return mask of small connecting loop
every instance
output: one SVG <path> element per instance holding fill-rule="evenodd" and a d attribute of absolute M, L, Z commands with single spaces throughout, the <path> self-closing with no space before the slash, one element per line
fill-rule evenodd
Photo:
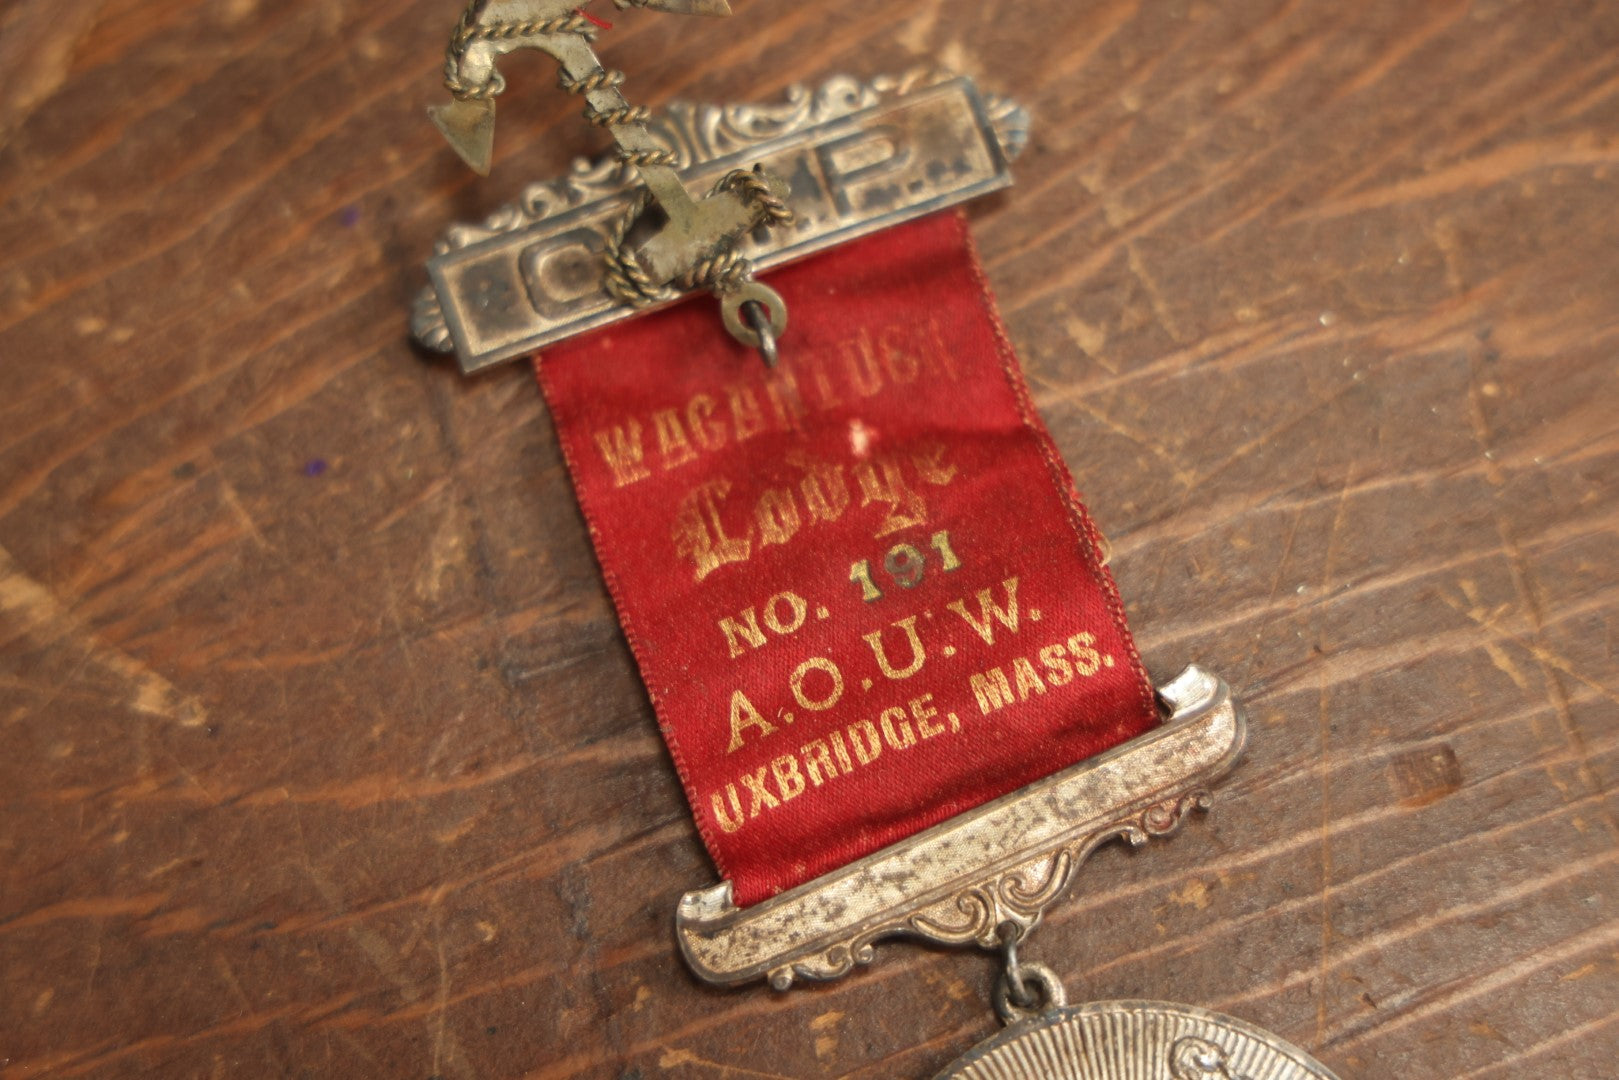
<path fill-rule="evenodd" d="M 1017 947 L 1024 930 L 1016 923 L 1009 920 L 998 927 L 998 935 L 1002 943 L 1003 971 L 995 985 L 992 996 L 997 1015 L 1008 1025 L 1035 1018 L 1049 1011 L 1066 1005 L 1066 995 L 1060 979 L 1050 968 L 1038 963 L 1019 963 Z"/>
<path fill-rule="evenodd" d="M 721 299 L 722 316 L 727 329 L 736 340 L 760 351 L 766 365 L 773 368 L 779 359 L 777 343 L 787 329 L 787 313 L 785 300 L 773 289 L 756 280 L 747 282 L 738 289 L 724 294 Z"/>
<path fill-rule="evenodd" d="M 756 301 L 745 301 L 742 306 L 743 316 L 760 340 L 758 348 L 762 359 L 768 369 L 774 369 L 780 361 L 776 336 L 771 328 L 769 312 L 763 305 Z"/>
<path fill-rule="evenodd" d="M 1001 941 L 1004 972 L 1003 978 L 1007 988 L 1009 1002 L 1022 1009 L 1029 1009 L 1035 1005 L 1036 1001 L 1018 959 L 1017 946 L 1024 932 L 1018 924 L 1009 920 L 997 927 L 998 936 Z"/>

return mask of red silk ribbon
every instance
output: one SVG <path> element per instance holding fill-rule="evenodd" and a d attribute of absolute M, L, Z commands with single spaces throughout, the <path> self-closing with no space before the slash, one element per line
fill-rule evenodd
<path fill-rule="evenodd" d="M 945 214 L 887 231 L 777 272 L 770 280 L 792 306 L 776 373 L 723 331 L 711 302 L 686 303 L 549 349 L 537 369 L 608 586 L 709 853 L 746 907 L 1139 734 L 1157 723 L 1153 694 L 1127 627 L 1115 585 L 1100 558 L 1100 539 L 1048 434 L 1036 414 L 959 214 Z"/>

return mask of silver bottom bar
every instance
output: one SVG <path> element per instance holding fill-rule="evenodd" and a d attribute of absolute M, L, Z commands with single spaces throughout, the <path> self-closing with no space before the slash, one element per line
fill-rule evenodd
<path fill-rule="evenodd" d="M 787 990 L 798 979 L 832 979 L 874 959 L 876 939 L 903 934 L 942 944 L 998 946 L 997 928 L 1007 920 L 1031 930 L 1093 849 L 1118 837 L 1135 846 L 1175 833 L 1192 809 L 1207 810 L 1211 803 L 1208 785 L 1231 770 L 1245 748 L 1246 730 L 1242 713 L 1223 680 L 1193 665 L 1157 691 L 1172 713 L 1161 727 L 745 910 L 734 907 L 730 881 L 684 895 L 676 912 L 676 931 L 684 957 L 701 980 L 727 986 L 767 976 L 774 989 Z"/>

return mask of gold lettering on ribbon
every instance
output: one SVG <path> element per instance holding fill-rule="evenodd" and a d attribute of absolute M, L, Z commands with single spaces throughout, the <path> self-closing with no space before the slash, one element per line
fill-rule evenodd
<path fill-rule="evenodd" d="M 774 755 L 765 765 L 741 767 L 735 777 L 708 796 L 716 823 L 725 832 L 735 832 L 767 811 L 777 809 L 838 779 L 877 762 L 884 753 L 904 755 L 928 740 L 964 732 L 961 717 L 934 704 L 934 693 L 923 693 L 877 711 L 875 718 L 843 722 L 802 744 L 795 753 Z M 1061 687 L 1073 685 L 1117 663 L 1112 656 L 1097 650 L 1094 634 L 1085 631 L 1008 659 L 968 678 L 982 714 L 1015 708 Z M 800 703 L 809 708 L 830 708 L 842 694 L 843 678 L 831 660 L 816 656 L 799 667 L 793 677 Z M 764 624 L 771 632 L 790 633 L 804 621 L 807 601 L 791 593 L 780 593 L 762 606 Z M 1015 578 L 1003 583 L 1009 601 L 1001 616 L 989 590 L 983 591 L 979 617 L 962 616 L 992 632 L 996 626 L 1007 627 L 1015 597 Z M 733 732 L 750 726 L 773 731 L 739 690 L 733 699 Z M 831 691 L 825 698 L 809 699 L 799 684 L 810 671 L 821 671 L 832 679 Z M 790 724 L 792 713 L 781 713 L 781 719 Z M 1029 622 L 1038 621 L 1036 612 L 1030 610 Z M 745 812 L 740 795 L 749 795 Z"/>
<path fill-rule="evenodd" d="M 823 711 L 832 707 L 841 698 L 844 687 L 841 672 L 835 663 L 823 657 L 812 657 L 799 665 L 794 671 L 790 679 L 790 686 L 793 694 L 801 706 L 812 711 Z M 830 676 L 833 681 L 832 689 L 825 697 L 813 698 L 807 695 L 803 683 L 809 672 L 816 669 Z"/>
<path fill-rule="evenodd" d="M 791 754 L 775 758 L 771 764 L 771 769 L 783 802 L 789 801 L 803 793 L 807 784 L 799 769 L 797 759 Z"/>
<path fill-rule="evenodd" d="M 890 381 L 896 385 L 906 385 L 915 381 L 921 369 L 921 358 L 905 349 L 906 335 L 900 327 L 888 326 L 879 331 L 879 347 Z"/>
<path fill-rule="evenodd" d="M 730 722 L 731 738 L 727 749 L 728 753 L 734 752 L 744 745 L 743 731 L 748 728 L 758 728 L 761 738 L 774 733 L 778 729 L 764 719 L 741 689 L 733 692 L 730 708 Z"/>
<path fill-rule="evenodd" d="M 624 425 L 617 425 L 595 432 L 593 437 L 604 461 L 612 472 L 615 487 L 625 486 L 651 475 L 644 463 L 644 450 L 641 439 L 642 430 L 639 423 L 630 418 Z"/>
<path fill-rule="evenodd" d="M 879 719 L 885 740 L 890 747 L 896 750 L 907 749 L 917 741 L 904 709 L 892 706 L 881 713 Z"/>
<path fill-rule="evenodd" d="M 712 793 L 711 802 L 715 818 L 721 829 L 727 833 L 737 832 L 742 827 L 744 820 L 742 809 L 734 784 L 727 782 L 726 787 L 732 814 L 727 815 L 719 791 Z"/>
<path fill-rule="evenodd" d="M 795 428 L 806 415 L 806 409 L 795 378 L 792 373 L 783 368 L 773 372 L 766 384 L 766 391 L 778 427 L 785 429 Z"/>
<path fill-rule="evenodd" d="M 774 633 L 781 636 L 787 636 L 797 631 L 804 623 L 807 615 L 808 605 L 805 599 L 790 591 L 785 591 L 774 595 L 765 603 L 764 618 L 765 626 Z M 788 614 L 785 619 L 778 613 L 781 605 L 785 605 Z"/>
<path fill-rule="evenodd" d="M 885 518 L 873 536 L 880 537 L 926 522 L 926 502 L 906 484 L 898 462 L 887 456 L 858 464 L 853 471 L 861 493 L 861 507 L 877 504 L 887 505 L 888 509 Z"/>
<path fill-rule="evenodd" d="M 902 668 L 894 668 L 883 642 L 883 632 L 879 630 L 864 635 L 864 639 L 870 647 L 883 675 L 892 681 L 907 678 L 918 672 L 924 664 L 926 653 L 916 630 L 916 616 L 911 616 L 891 624 L 902 630 L 909 642 L 911 653 L 910 663 Z"/>
<path fill-rule="evenodd" d="M 1068 684 L 1074 677 L 1073 668 L 1064 655 L 1063 646 L 1059 644 L 1045 647 L 1039 651 L 1038 656 L 1046 670 L 1045 679 L 1052 686 L 1060 687 Z"/>
<path fill-rule="evenodd" d="M 1010 704 L 1014 700 L 1011 686 L 1004 673 L 999 667 L 994 667 L 983 673 L 975 673 L 970 676 L 969 682 L 982 713 L 986 715 Z"/>
<path fill-rule="evenodd" d="M 858 397 L 871 397 L 883 388 L 882 373 L 870 338 L 869 331 L 863 328 L 856 341 L 845 343 L 841 350 L 846 366 L 851 386 Z"/>
<path fill-rule="evenodd" d="M 677 554 L 691 559 L 695 565 L 696 580 L 700 581 L 725 564 L 745 561 L 752 552 L 752 528 L 742 537 L 728 537 L 720 518 L 719 507 L 729 492 L 731 484 L 724 480 L 713 480 L 700 485 L 683 500 L 677 512 L 673 530 L 673 538 Z"/>
<path fill-rule="evenodd" d="M 852 771 L 854 767 L 848 751 L 845 747 L 841 732 L 834 730 L 828 736 L 832 747 L 833 753 L 842 772 L 846 774 Z"/>
<path fill-rule="evenodd" d="M 768 430 L 796 431 L 808 414 L 841 408 L 850 399 L 906 393 L 905 388 L 921 380 L 959 377 L 936 315 L 931 316 L 923 328 L 884 327 L 874 343 L 868 328 L 829 350 L 828 355 L 802 358 L 803 384 L 792 372 L 780 371 L 759 382 L 737 382 L 725 388 L 722 402 L 709 393 L 695 393 L 688 400 L 597 430 L 592 436 L 619 488 L 652 475 L 642 436 L 650 425 L 660 470 L 668 471 Z M 956 470 L 940 461 L 944 447 L 940 444 L 913 458 L 924 483 L 948 484 Z"/>
<path fill-rule="evenodd" d="M 721 616 L 719 627 L 726 640 L 730 658 L 734 659 L 746 653 L 744 645 L 755 649 L 763 647 L 766 641 L 765 635 L 758 623 L 757 609 L 749 607 L 739 617 Z"/>
<path fill-rule="evenodd" d="M 726 442 L 726 430 L 723 424 L 712 419 L 716 406 L 713 399 L 706 394 L 699 394 L 693 396 L 688 403 L 686 411 L 687 423 L 695 440 L 704 452 L 714 452 L 723 448 Z"/>
<path fill-rule="evenodd" d="M 913 454 L 912 461 L 919 474 L 925 482 L 934 486 L 946 486 L 954 479 L 958 471 L 957 466 L 945 463 L 943 459 L 947 447 L 941 443 L 934 443 Z"/>
<path fill-rule="evenodd" d="M 1075 668 L 1079 675 L 1086 677 L 1094 676 L 1101 666 L 1113 666 L 1112 656 L 1103 656 L 1094 647 L 1094 636 L 1087 632 L 1076 635 L 1067 641 L 1068 651 L 1073 655 Z"/>
<path fill-rule="evenodd" d="M 1004 608 L 995 603 L 991 589 L 982 589 L 975 594 L 980 612 L 976 618 L 968 611 L 964 600 L 955 600 L 946 605 L 948 609 L 956 613 L 987 645 L 994 645 L 995 621 L 1014 634 L 1018 632 L 1017 577 L 1010 577 L 1003 581 L 1002 586 L 1006 594 L 1006 604 Z"/>
<path fill-rule="evenodd" d="M 1013 666 L 1017 691 L 1020 700 L 1026 700 L 1032 691 L 1042 695 L 1046 692 L 1046 687 L 1032 664 L 1025 656 L 1014 657 Z"/>
<path fill-rule="evenodd" d="M 787 456 L 788 463 L 806 473 L 800 481 L 800 489 L 812 523 L 836 521 L 849 505 L 850 497 L 842 466 L 816 461 L 799 451 L 792 451 Z"/>
<path fill-rule="evenodd" d="M 834 408 L 842 405 L 842 400 L 837 394 L 828 375 L 823 357 L 816 355 L 810 362 L 818 395 L 823 408 Z"/>
<path fill-rule="evenodd" d="M 731 385 L 726 391 L 732 417 L 736 442 L 742 442 L 763 430 L 765 419 L 756 395 L 751 388 L 741 385 Z"/>
<path fill-rule="evenodd" d="M 695 460 L 698 455 L 687 436 L 677 410 L 669 409 L 654 413 L 652 418 L 657 439 L 662 468 L 666 471 Z"/>
<path fill-rule="evenodd" d="M 761 546 L 787 544 L 797 533 L 801 524 L 798 509 L 789 490 L 771 488 L 762 494 L 755 508 Z"/>
<path fill-rule="evenodd" d="M 751 796 L 748 818 L 756 818 L 762 809 L 779 807 L 780 802 L 765 786 L 766 766 L 759 766 L 752 774 L 745 773 L 741 778 L 744 786 Z"/>
<path fill-rule="evenodd" d="M 1083 631 L 1060 643 L 1053 643 L 1037 650 L 1036 655 L 1044 671 L 1044 676 L 1029 657 L 1017 656 L 1010 661 L 1012 676 L 1010 680 L 1002 666 L 997 666 L 969 676 L 969 683 L 982 713 L 986 714 L 1046 693 L 1049 688 L 1067 686 L 1078 678 L 1090 678 L 1103 668 L 1112 668 L 1117 663 L 1113 657 L 1096 650 L 1094 635 Z M 987 615 L 981 625 L 992 631 Z M 982 600 L 987 590 L 979 594 Z"/>
<path fill-rule="evenodd" d="M 790 636 L 798 631 L 806 622 L 808 603 L 804 598 L 789 590 L 772 595 L 765 603 L 762 629 L 757 607 L 751 606 L 735 616 L 722 616 L 717 624 L 726 641 L 729 658 L 734 659 L 745 654 L 747 650 L 763 648 L 767 640 L 765 629 L 780 637 Z"/>
<path fill-rule="evenodd" d="M 727 506 L 732 484 L 719 478 L 697 484 L 677 505 L 671 534 L 677 555 L 690 560 L 698 582 L 727 564 L 745 562 L 763 548 L 792 544 L 814 526 L 841 520 L 852 503 L 851 471 L 862 507 L 878 507 L 883 516 L 873 535 L 877 537 L 927 522 L 927 505 L 916 485 L 946 486 L 958 475 L 958 467 L 944 460 L 945 446 L 933 445 L 916 452 L 881 456 L 857 463 L 850 471 L 842 464 L 814 459 L 800 450 L 788 451 L 784 461 L 803 475 L 783 486 L 766 488 L 753 499 L 751 507 Z M 715 408 L 713 400 L 694 398 L 686 422 L 678 410 L 664 410 L 651 414 L 661 467 L 665 472 L 697 459 L 697 444 L 708 445 L 727 437 L 721 425 L 706 418 Z M 620 484 L 632 483 L 649 475 L 638 422 L 631 421 L 597 433 L 597 442 Z M 954 556 L 945 551 L 947 571 Z"/>
<path fill-rule="evenodd" d="M 882 754 L 882 741 L 874 724 L 869 720 L 862 720 L 848 726 L 849 741 L 856 758 L 862 766 L 871 764 Z"/>
<path fill-rule="evenodd" d="M 912 699 L 908 704 L 913 718 L 916 722 L 918 732 L 923 740 L 945 732 L 945 724 L 933 722 L 933 718 L 938 716 L 938 711 L 931 703 L 933 695 L 928 693 Z"/>
<path fill-rule="evenodd" d="M 803 756 L 806 769 L 814 786 L 819 787 L 826 781 L 837 777 L 839 773 L 831 758 L 831 753 L 825 740 L 815 739 L 801 747 L 800 752 Z"/>

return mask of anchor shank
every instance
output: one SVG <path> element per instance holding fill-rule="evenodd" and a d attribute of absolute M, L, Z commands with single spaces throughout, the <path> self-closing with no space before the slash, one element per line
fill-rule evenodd
<path fill-rule="evenodd" d="M 686 190 L 673 169 L 665 165 L 637 165 L 638 172 L 672 222 L 695 220 L 698 204 Z M 588 42 L 577 35 L 551 35 L 540 42 L 540 47 L 556 59 L 571 80 L 583 80 L 595 74 L 602 66 Z M 660 149 L 642 122 L 630 122 L 611 126 L 609 130 L 619 145 L 628 151 Z M 591 107 L 602 114 L 629 107 L 627 99 L 616 87 L 606 86 L 583 95 Z"/>

